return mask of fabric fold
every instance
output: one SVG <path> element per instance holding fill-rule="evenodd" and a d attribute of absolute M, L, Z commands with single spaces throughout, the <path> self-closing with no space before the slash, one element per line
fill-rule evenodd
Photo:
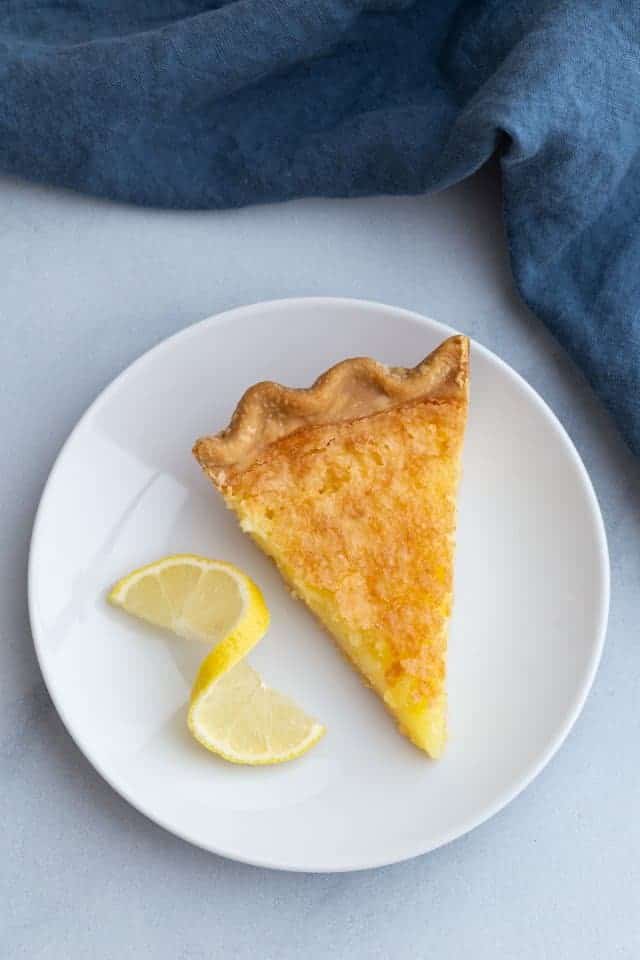
<path fill-rule="evenodd" d="M 410 194 L 442 189 L 469 175 L 497 153 L 503 174 L 506 231 L 515 279 L 522 296 L 571 354 L 612 412 L 632 449 L 640 450 L 640 8 L 631 0 L 422 0 L 238 0 L 226 3 L 201 0 L 79 0 L 71 6 L 44 0 L 35 5 L 0 4 L 0 170 L 20 176 L 126 202 L 176 208 L 222 208 L 308 196 L 352 197 L 379 193 Z"/>

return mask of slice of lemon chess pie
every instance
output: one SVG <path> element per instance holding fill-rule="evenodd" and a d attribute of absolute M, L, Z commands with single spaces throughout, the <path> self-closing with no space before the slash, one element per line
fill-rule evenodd
<path fill-rule="evenodd" d="M 255 385 L 243 395 L 228 427 L 219 434 L 196 441 L 194 455 L 246 530 L 274 561 L 295 594 L 303 599 L 381 698 L 405 735 L 433 758 L 440 756 L 446 741 L 446 659 L 448 626 L 452 604 L 456 496 L 468 402 L 468 339 L 462 335 L 449 338 L 414 369 L 388 367 L 366 358 L 347 359 L 328 370 L 308 389 L 290 389 L 269 381 Z"/>

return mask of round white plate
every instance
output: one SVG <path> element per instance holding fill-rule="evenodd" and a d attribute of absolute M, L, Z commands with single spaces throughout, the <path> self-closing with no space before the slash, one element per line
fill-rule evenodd
<path fill-rule="evenodd" d="M 38 657 L 50 694 L 70 734 L 103 777 L 130 802 L 156 822 L 197 845 L 235 859 L 282 869 L 337 871 L 384 865 L 428 851 L 472 829 L 511 800 L 544 767 L 575 721 L 592 682 L 602 648 L 608 608 L 608 556 L 602 520 L 588 476 L 567 434 L 537 394 L 510 368 L 477 343 L 472 346 L 471 401 L 459 509 L 456 597 L 449 657 L 450 742 L 442 761 L 430 761 L 398 733 L 380 702 L 361 682 L 305 608 L 290 597 L 273 566 L 240 530 L 190 454 L 193 439 L 224 427 L 245 387 L 263 378 L 306 387 L 324 369 L 347 356 L 367 354 L 394 365 L 414 365 L 452 331 L 432 320 L 381 304 L 326 298 L 273 302 L 237 309 L 188 328 L 145 354 L 103 392 L 76 426 L 58 458 L 41 500 L 32 541 L 29 576 L 30 615 Z M 195 552 L 236 562 L 262 586 L 273 616 L 269 633 L 250 658 L 267 680 L 325 722 L 329 731 L 320 744 L 300 760 L 271 768 L 242 768 L 219 760 L 192 741 L 185 726 L 185 704 L 202 651 L 142 625 L 105 604 L 105 591 L 117 578 L 145 562 L 175 552 Z"/>

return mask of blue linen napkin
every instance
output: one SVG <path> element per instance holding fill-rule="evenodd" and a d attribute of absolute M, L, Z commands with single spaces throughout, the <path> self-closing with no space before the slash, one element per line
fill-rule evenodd
<path fill-rule="evenodd" d="M 640 4 L 635 0 L 293 0 L 39 0 L 38 4 L 0 0 L 0 170 L 133 203 L 190 208 L 219 208 L 312 195 L 351 196 L 378 193 L 415 193 L 440 189 L 467 176 L 497 152 L 503 173 L 506 230 L 515 278 L 523 297 L 572 355 L 610 409 L 631 447 L 640 454 Z"/>

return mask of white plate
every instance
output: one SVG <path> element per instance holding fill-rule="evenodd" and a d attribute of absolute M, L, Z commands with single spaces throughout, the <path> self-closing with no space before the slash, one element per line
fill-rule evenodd
<path fill-rule="evenodd" d="M 34 527 L 29 570 L 30 614 L 37 652 L 48 689 L 70 734 L 104 778 L 129 801 L 156 822 L 197 845 L 235 859 L 284 869 L 338 871 L 388 864 L 431 850 L 476 826 L 511 800 L 546 764 L 575 721 L 592 682 L 602 648 L 608 608 L 608 557 L 601 515 L 586 471 L 564 430 L 537 394 L 513 371 L 483 347 L 473 343 L 471 402 L 459 512 L 455 610 L 450 641 L 449 693 L 451 738 L 443 760 L 433 763 L 400 736 L 376 696 L 366 689 L 302 605 L 291 599 L 273 566 L 241 531 L 190 455 L 193 439 L 224 426 L 245 386 L 265 378 L 306 386 L 324 369 L 346 356 L 368 354 L 393 365 L 413 365 L 452 332 L 448 327 L 396 308 L 352 300 L 306 299 L 266 303 L 235 310 L 188 328 L 144 355 L 102 393 L 71 433 L 48 480 Z M 226 764 L 192 742 L 185 728 L 185 702 L 202 651 L 148 629 L 107 606 L 104 589 L 130 569 L 163 555 L 186 550 L 235 561 L 262 586 L 272 613 L 271 631 L 250 657 L 270 682 L 326 722 L 328 733 L 318 746 L 298 761 L 272 768 L 244 768 Z"/>

